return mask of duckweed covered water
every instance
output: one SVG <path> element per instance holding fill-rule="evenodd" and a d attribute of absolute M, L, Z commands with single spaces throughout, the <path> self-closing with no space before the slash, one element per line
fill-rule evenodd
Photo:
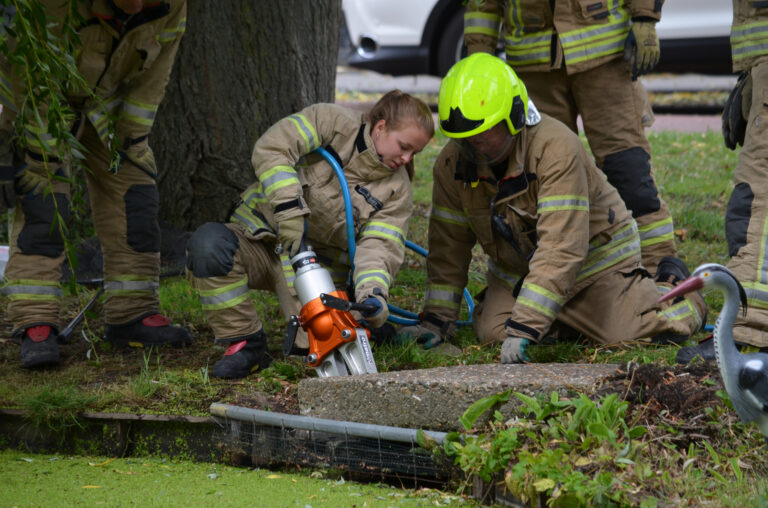
<path fill-rule="evenodd" d="M 40 455 L 7 450 L 0 453 L 0 507 L 116 506 L 168 507 L 173 506 L 193 507 L 197 506 L 288 507 L 315 508 L 322 507 L 457 506 L 478 506 L 475 502 L 431 489 L 409 490 L 323 478 L 324 473 L 299 474 L 233 467 L 225 465 L 140 457 L 120 459 L 56 455 Z"/>

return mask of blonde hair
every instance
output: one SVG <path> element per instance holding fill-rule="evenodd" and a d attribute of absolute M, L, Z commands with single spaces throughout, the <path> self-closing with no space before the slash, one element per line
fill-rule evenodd
<path fill-rule="evenodd" d="M 381 120 L 385 120 L 387 131 L 399 130 L 406 127 L 408 123 L 413 123 L 425 131 L 430 137 L 434 136 L 435 127 L 432 113 L 428 106 L 421 100 L 399 90 L 395 89 L 382 96 L 369 112 L 367 117 L 372 127 Z"/>

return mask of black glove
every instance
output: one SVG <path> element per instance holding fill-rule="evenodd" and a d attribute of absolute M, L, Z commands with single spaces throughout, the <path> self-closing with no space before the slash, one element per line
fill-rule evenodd
<path fill-rule="evenodd" d="M 739 77 L 725 104 L 722 116 L 722 131 L 725 144 L 728 149 L 735 150 L 737 145 L 743 146 L 749 110 L 751 106 L 752 84 L 752 80 L 748 71 L 744 71 Z"/>

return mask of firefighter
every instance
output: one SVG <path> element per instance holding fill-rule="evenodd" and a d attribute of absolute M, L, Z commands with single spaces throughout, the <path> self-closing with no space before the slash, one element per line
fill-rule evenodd
<path fill-rule="evenodd" d="M 749 304 L 745 315 L 738 314 L 733 329 L 734 340 L 741 350 L 753 346 L 768 353 L 768 195 L 762 186 L 768 184 L 768 3 L 743 0 L 735 0 L 731 38 L 733 69 L 741 74 L 736 87 L 729 97 L 723 114 L 723 130 L 726 146 L 731 149 L 743 144 L 734 173 L 734 188 L 727 206 L 725 222 L 725 232 L 731 259 L 728 266 L 744 286 Z M 682 348 L 677 355 L 678 363 L 686 363 L 697 355 L 708 360 L 715 360 L 714 340 L 710 337 L 697 346 Z"/>
<path fill-rule="evenodd" d="M 172 0 L 142 4 L 140 0 L 95 1 L 78 4 L 84 22 L 78 33 L 81 43 L 76 65 L 98 101 L 85 90 L 69 90 L 67 100 L 74 119 L 70 128 L 85 149 L 84 167 L 96 233 L 103 249 L 105 298 L 104 304 L 105 340 L 118 346 L 139 345 L 182 345 L 192 341 L 188 330 L 170 325 L 170 320 L 158 312 L 158 290 L 160 238 L 156 163 L 147 141 L 186 23 L 186 1 Z M 5 206 L 15 208 L 4 292 L 9 298 L 8 315 L 14 327 L 13 336 L 21 340 L 21 366 L 27 368 L 48 366 L 60 362 L 57 334 L 60 327 L 59 311 L 62 292 L 59 284 L 65 246 L 56 224 L 57 216 L 67 219 L 70 196 L 69 184 L 54 177 L 67 175 L 70 167 L 56 149 L 57 139 L 50 133 L 39 134 L 37 127 L 11 122 L 26 93 L 20 80 L 3 57 L 0 79 L 0 99 L 3 105 L 3 121 L 0 127 L 0 185 Z M 60 32 L 66 15 L 67 2 L 46 2 L 46 12 L 52 21 L 48 29 Z M 12 141 L 11 136 L 26 137 L 23 152 Z M 117 158 L 112 159 L 110 147 L 116 147 Z"/>
<path fill-rule="evenodd" d="M 648 95 L 636 76 L 649 72 L 659 60 L 659 44 L 654 25 L 660 19 L 663 0 L 636 0 L 592 1 L 543 0 L 523 2 L 516 0 L 470 0 L 465 18 L 465 43 L 470 55 L 476 52 L 494 53 L 502 28 L 506 49 L 506 60 L 524 82 L 534 103 L 543 112 L 558 119 L 577 133 L 577 116 L 581 116 L 585 133 L 596 162 L 619 193 L 639 225 L 643 265 L 654 275 L 661 259 L 666 256 L 676 256 L 673 223 L 668 206 L 659 195 L 650 163 L 651 149 L 643 129 L 654 123 Z"/>
<path fill-rule="evenodd" d="M 428 275 L 422 324 L 400 330 L 402 338 L 419 339 L 428 348 L 450 339 L 458 314 L 474 245 L 479 242 L 488 258 L 487 286 L 474 309 L 473 324 L 478 340 L 483 343 L 503 342 L 501 361 L 506 364 L 527 361 L 526 347 L 547 337 L 570 337 L 582 335 L 600 343 L 613 344 L 646 337 L 658 342 L 680 342 L 701 326 L 707 308 L 699 293 L 668 306 L 656 304 L 660 293 L 688 275 L 684 262 L 671 256 L 661 260 L 655 281 L 641 265 L 640 239 L 635 222 L 618 194 L 591 159 L 576 134 L 558 120 L 537 111 L 527 95 L 526 87 L 504 60 L 479 52 L 456 63 L 442 80 L 439 95 L 439 127 L 452 141 L 444 147 L 434 165 L 433 205 L 429 224 Z"/>
<path fill-rule="evenodd" d="M 346 289 L 350 267 L 344 205 L 340 184 L 330 164 L 314 151 L 322 146 L 338 161 L 346 177 L 353 208 L 356 249 L 350 292 L 355 301 L 373 304 L 377 310 L 364 316 L 371 328 L 382 327 L 388 316 L 387 300 L 390 286 L 404 258 L 404 244 L 413 204 L 410 183 L 413 173 L 413 158 L 435 134 L 432 113 L 422 101 L 395 89 L 384 95 L 368 113 L 364 114 L 332 104 L 316 104 L 279 121 L 264 133 L 255 144 L 251 161 L 258 180 L 244 192 L 228 224 L 206 223 L 195 232 L 188 245 L 188 269 L 198 290 L 206 317 L 214 332 L 216 343 L 228 345 L 224 357 L 213 366 L 211 375 L 222 378 L 241 378 L 270 364 L 266 334 L 249 295 L 252 289 L 264 289 L 276 292 L 285 317 L 299 314 L 299 303 L 293 288 L 294 273 L 289 261 L 304 241 L 312 246 L 320 261 L 329 271 L 338 289 Z M 295 344 L 298 349 L 308 349 L 308 338 L 301 330 Z"/>

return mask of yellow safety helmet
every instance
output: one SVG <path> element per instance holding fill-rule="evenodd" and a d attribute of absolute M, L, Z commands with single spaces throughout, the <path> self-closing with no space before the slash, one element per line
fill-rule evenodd
<path fill-rule="evenodd" d="M 523 128 L 528 110 L 528 95 L 523 83 L 505 61 L 495 56 L 485 53 L 476 53 L 459 61 L 450 68 L 440 85 L 438 107 L 439 128 L 446 136 L 452 138 L 466 138 L 488 130 L 503 120 L 507 123 L 510 133 L 514 136 Z"/>

